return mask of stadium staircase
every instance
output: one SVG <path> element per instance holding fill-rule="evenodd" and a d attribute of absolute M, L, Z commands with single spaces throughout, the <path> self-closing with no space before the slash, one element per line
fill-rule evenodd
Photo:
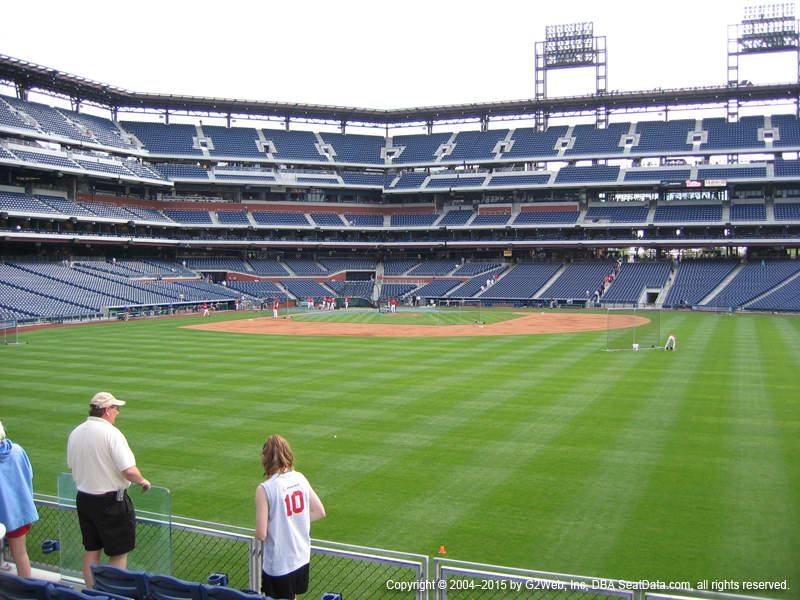
<path fill-rule="evenodd" d="M 773 293 L 787 285 L 796 279 L 800 278 L 800 271 L 792 276 L 748 302 L 742 305 L 742 308 L 747 308 L 753 304 L 757 302 L 763 298 Z"/>
<path fill-rule="evenodd" d="M 677 274 L 677 269 L 673 266 L 670 271 L 670 273 L 661 291 L 656 299 L 655 304 L 656 308 L 662 308 L 665 300 L 667 296 L 675 281 Z"/>
<path fill-rule="evenodd" d="M 730 281 L 737 276 L 744 267 L 746 263 L 741 261 L 740 264 L 736 266 L 720 284 L 698 303 L 701 306 L 706 305 L 729 284 Z"/>
<path fill-rule="evenodd" d="M 384 266 L 382 261 L 378 261 L 376 265 L 375 274 L 375 284 L 373 288 L 373 292 L 371 300 L 377 303 L 380 297 L 382 289 L 383 281 L 384 270 Z"/>
<path fill-rule="evenodd" d="M 545 282 L 545 283 L 533 297 L 535 299 L 546 298 L 547 296 L 546 292 L 555 282 L 567 269 L 567 265 L 562 264 L 560 268 L 554 273 L 552 277 Z"/>

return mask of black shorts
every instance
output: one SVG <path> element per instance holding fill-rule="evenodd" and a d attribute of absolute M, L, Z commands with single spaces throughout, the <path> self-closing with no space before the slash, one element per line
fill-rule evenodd
<path fill-rule="evenodd" d="M 271 576 L 262 571 L 262 580 L 261 591 L 265 596 L 276 599 L 293 599 L 295 595 L 307 592 L 309 583 L 309 563 L 298 569 L 285 575 L 279 576 Z"/>
<path fill-rule="evenodd" d="M 78 492 L 76 500 L 77 512 L 85 550 L 90 551 L 104 550 L 109 557 L 127 553 L 135 548 L 135 513 L 132 502 L 127 493 L 123 494 L 122 500 L 117 501 L 116 492 L 100 495 L 95 495 Z"/>

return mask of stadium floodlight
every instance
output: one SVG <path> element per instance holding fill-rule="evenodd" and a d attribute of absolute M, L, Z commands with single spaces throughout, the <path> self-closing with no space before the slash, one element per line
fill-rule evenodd
<path fill-rule="evenodd" d="M 607 90 L 606 36 L 595 36 L 592 22 L 573 23 L 545 26 L 545 40 L 535 43 L 536 58 L 535 63 L 535 99 L 540 100 L 547 98 L 547 70 L 555 69 L 594 66 L 596 70 L 596 95 L 604 94 Z M 536 113 L 537 129 L 545 129 L 548 114 Z M 598 126 L 605 127 L 606 111 L 598 109 L 597 116 Z"/>

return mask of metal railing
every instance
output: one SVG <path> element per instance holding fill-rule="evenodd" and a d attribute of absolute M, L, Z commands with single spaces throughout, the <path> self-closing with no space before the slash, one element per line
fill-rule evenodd
<path fill-rule="evenodd" d="M 417 600 L 501 600 L 509 597 L 540 600 L 605 600 L 611 598 L 634 600 L 766 600 L 760 597 L 692 589 L 687 582 L 627 581 L 539 571 L 460 561 L 439 557 L 433 558 L 433 574 L 429 572 L 429 556 L 312 539 L 309 598 L 320 598 L 324 593 L 337 592 L 349 600 L 413 598 Z M 137 511 L 137 547 L 129 557 L 129 569 L 168 574 L 183 580 L 205 582 L 211 574 L 225 573 L 229 587 L 259 591 L 261 574 L 261 546 L 251 529 Z M 28 535 L 28 551 L 33 567 L 59 573 L 66 578 L 80 578 L 80 560 L 83 552 L 74 502 L 37 494 L 35 498 L 40 518 Z M 57 546 L 45 540 L 59 540 Z"/>

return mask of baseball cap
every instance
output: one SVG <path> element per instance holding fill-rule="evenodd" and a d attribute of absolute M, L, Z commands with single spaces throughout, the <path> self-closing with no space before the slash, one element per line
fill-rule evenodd
<path fill-rule="evenodd" d="M 125 402 L 117 399 L 110 393 L 106 392 L 99 392 L 94 395 L 90 403 L 93 406 L 99 408 L 106 408 L 112 406 L 120 406 L 125 405 Z"/>

